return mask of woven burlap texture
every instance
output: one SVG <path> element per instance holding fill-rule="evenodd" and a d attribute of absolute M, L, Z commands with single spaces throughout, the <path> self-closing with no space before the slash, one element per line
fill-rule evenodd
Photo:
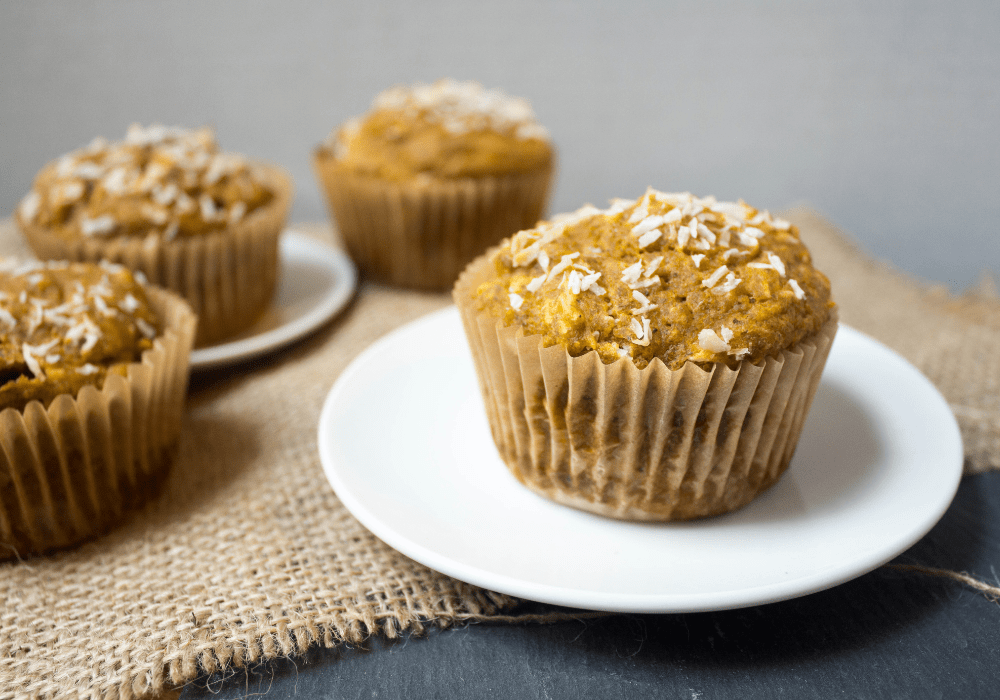
<path fill-rule="evenodd" d="M 392 636 L 434 624 L 503 617 L 518 601 L 458 582 L 420 566 L 380 542 L 349 515 L 324 480 L 314 439 L 321 403 L 336 377 L 361 350 L 393 327 L 448 304 L 448 294 L 422 294 L 363 284 L 354 303 L 339 319 L 309 339 L 270 358 L 193 379 L 180 451 L 162 495 L 150 507 L 104 538 L 63 554 L 0 565 L 0 698 L 139 698 L 191 680 L 199 673 L 301 651 L 310 645 L 355 642 L 377 631 Z M 978 471 L 1000 464 L 1000 409 L 996 384 L 1000 361 L 991 349 L 1000 338 L 1000 303 L 986 293 L 957 299 L 925 287 L 864 257 L 828 223 L 804 207 L 787 213 L 799 225 L 820 266 L 832 279 L 843 320 L 899 350 L 938 384 L 958 415 L 967 447 L 967 469 Z M 0 252 L 23 253 L 12 225 L 0 224 Z M 311 226 L 317 236 L 325 227 Z"/>

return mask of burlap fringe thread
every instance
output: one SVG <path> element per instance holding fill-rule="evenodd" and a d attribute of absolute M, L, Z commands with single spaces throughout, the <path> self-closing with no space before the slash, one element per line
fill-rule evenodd
<path fill-rule="evenodd" d="M 105 259 L 143 273 L 151 283 L 171 290 L 184 297 L 199 317 L 195 346 L 204 346 L 234 335 L 252 325 L 264 312 L 274 293 L 278 268 L 278 238 L 283 229 L 292 198 L 291 177 L 280 168 L 257 163 L 253 165 L 255 175 L 274 195 L 274 200 L 221 231 L 203 236 L 179 237 L 169 241 L 159 237 L 80 238 L 69 240 L 41 226 L 21 220 L 18 213 L 17 221 L 36 255 L 43 260 L 67 260 L 96 262 Z"/>

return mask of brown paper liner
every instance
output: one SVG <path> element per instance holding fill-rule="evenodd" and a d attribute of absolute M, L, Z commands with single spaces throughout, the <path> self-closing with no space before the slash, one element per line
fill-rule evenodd
<path fill-rule="evenodd" d="M 129 364 L 126 377 L 109 374 L 100 390 L 88 384 L 76 396 L 61 394 L 46 408 L 36 400 L 21 411 L 9 407 L 0 412 L 0 560 L 31 555 L 72 545 L 104 532 L 155 494 L 170 464 L 179 436 L 188 375 L 188 362 L 197 320 L 189 306 L 174 294 L 153 287 L 146 290 L 151 304 L 163 322 L 164 330 L 138 362 Z"/>
<path fill-rule="evenodd" d="M 132 237 L 110 238 L 81 237 L 68 239 L 42 226 L 24 221 L 17 213 L 17 222 L 36 255 L 43 260 L 64 260 L 94 262 L 105 259 L 143 273 L 151 283 L 171 290 L 183 296 L 198 315 L 197 346 L 209 345 L 240 332 L 254 323 L 266 309 L 274 293 L 278 268 L 278 238 L 284 226 L 292 196 L 291 179 L 282 169 L 257 163 L 254 167 L 262 183 L 276 195 L 270 203 L 249 213 L 245 218 L 221 231 L 202 236 L 180 237 L 168 241 L 158 237 Z"/>
<path fill-rule="evenodd" d="M 473 356 L 494 442 L 512 474 L 531 490 L 560 503 L 613 518 L 648 521 L 683 520 L 720 514 L 742 507 L 774 483 L 788 467 L 837 330 L 836 311 L 819 331 L 788 349 L 755 364 L 746 360 L 733 369 L 721 364 L 706 370 L 692 362 L 672 371 L 658 358 L 640 371 L 628 357 L 606 365 L 592 352 L 573 358 L 562 346 L 542 347 L 541 336 L 525 336 L 522 329 L 504 326 L 493 317 L 475 310 L 473 292 L 491 274 L 485 256 L 468 267 L 456 284 L 454 294 Z"/>
<path fill-rule="evenodd" d="M 331 214 L 351 255 L 364 273 L 375 280 L 401 286 L 426 289 L 449 289 L 467 263 L 506 236 L 535 225 L 542 215 L 548 198 L 554 166 L 551 162 L 545 167 L 529 173 L 454 179 L 418 178 L 405 182 L 393 182 L 355 173 L 344 167 L 321 147 L 314 154 L 314 168 L 326 195 Z"/>

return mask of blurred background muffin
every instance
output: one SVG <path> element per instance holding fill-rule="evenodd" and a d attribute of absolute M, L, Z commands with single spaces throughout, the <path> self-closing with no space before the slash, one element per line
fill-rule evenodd
<path fill-rule="evenodd" d="M 106 531 L 155 493 L 169 466 L 178 441 L 196 319 L 189 306 L 175 294 L 138 282 L 127 268 L 113 264 L 2 261 L 0 265 L 0 458 L 0 559 L 23 556 L 68 546 Z"/>
<path fill-rule="evenodd" d="M 433 289 L 450 287 L 465 263 L 502 238 L 535 223 L 543 213 L 551 186 L 555 155 L 546 130 L 537 122 L 528 101 L 484 88 L 477 83 L 441 80 L 431 85 L 397 86 L 378 95 L 369 114 L 349 121 L 334 131 L 315 152 L 314 166 L 327 198 L 332 215 L 349 250 L 363 271 L 374 279 L 404 286 Z"/>
<path fill-rule="evenodd" d="M 16 212 L 16 219 L 35 253 L 41 258 L 86 261 L 111 260 L 143 273 L 150 281 L 183 295 L 199 315 L 198 345 L 207 345 L 243 330 L 260 316 L 274 293 L 278 260 L 278 240 L 291 200 L 291 181 L 280 168 L 250 161 L 240 155 L 220 152 L 211 129 L 188 130 L 155 125 L 146 128 L 133 124 L 123 141 L 109 142 L 101 138 L 44 166 Z"/>

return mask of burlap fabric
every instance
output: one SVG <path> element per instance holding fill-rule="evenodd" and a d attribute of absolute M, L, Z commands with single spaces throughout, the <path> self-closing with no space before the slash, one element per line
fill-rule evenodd
<path fill-rule="evenodd" d="M 373 633 L 394 634 L 467 620 L 508 618 L 516 600 L 460 583 L 415 564 L 377 540 L 348 514 L 324 481 L 314 436 L 322 401 L 335 378 L 362 349 L 392 328 L 449 303 L 448 294 L 427 295 L 364 284 L 351 308 L 316 336 L 270 358 L 193 379 L 179 454 L 161 497 L 112 534 L 73 551 L 0 566 L 0 698 L 124 698 L 149 696 L 192 679 L 201 672 L 298 652 L 310 645 L 356 642 Z M 1000 359 L 993 350 L 1000 339 L 1000 302 L 985 292 L 956 299 L 865 258 L 831 226 L 804 207 L 786 215 L 800 225 L 820 267 L 830 274 L 843 320 L 900 351 L 936 382 L 956 411 L 966 442 L 968 470 L 979 471 L 1000 465 Z M 11 225 L 0 224 L 0 252 L 24 252 Z"/>

